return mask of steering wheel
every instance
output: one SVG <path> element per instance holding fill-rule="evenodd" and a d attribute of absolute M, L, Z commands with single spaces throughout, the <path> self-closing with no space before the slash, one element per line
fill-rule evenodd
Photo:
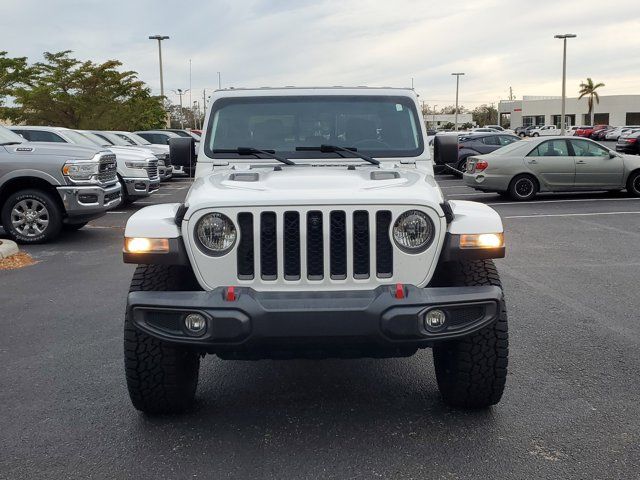
<path fill-rule="evenodd" d="M 392 147 L 388 143 L 375 139 L 365 139 L 353 143 L 351 146 L 358 148 L 360 147 L 365 148 L 369 148 L 374 149 L 381 146 L 389 149 Z"/>

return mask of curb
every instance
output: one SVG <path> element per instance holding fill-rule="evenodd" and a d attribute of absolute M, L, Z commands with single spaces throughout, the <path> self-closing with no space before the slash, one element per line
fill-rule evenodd
<path fill-rule="evenodd" d="M 4 240 L 0 240 L 0 259 L 6 258 L 13 255 L 18 253 L 19 251 L 18 247 L 16 243 L 12 241 L 2 239 Z"/>

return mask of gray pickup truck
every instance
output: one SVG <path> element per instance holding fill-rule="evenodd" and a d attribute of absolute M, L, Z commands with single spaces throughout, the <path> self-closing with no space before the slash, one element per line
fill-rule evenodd
<path fill-rule="evenodd" d="M 77 230 L 91 220 L 101 216 L 121 203 L 121 186 L 117 178 L 115 155 L 111 152 L 95 148 L 65 144 L 27 142 L 20 136 L 0 126 L 0 222 L 6 234 L 19 243 L 43 243 L 56 237 L 62 229 Z"/>

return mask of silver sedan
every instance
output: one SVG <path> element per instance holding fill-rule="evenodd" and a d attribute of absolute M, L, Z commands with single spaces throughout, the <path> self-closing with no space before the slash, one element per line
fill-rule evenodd
<path fill-rule="evenodd" d="M 630 195 L 640 196 L 640 156 L 619 154 L 589 139 L 557 137 L 542 137 L 527 141 L 517 142 L 499 149 L 489 154 L 470 157 L 463 177 L 466 185 L 481 191 L 499 193 L 517 200 L 529 200 L 539 192 L 578 191 L 589 191 L 600 190 L 619 191 L 626 189 Z"/>

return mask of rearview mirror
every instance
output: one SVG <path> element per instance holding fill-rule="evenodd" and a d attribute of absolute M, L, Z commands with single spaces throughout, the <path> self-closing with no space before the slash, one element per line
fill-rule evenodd
<path fill-rule="evenodd" d="M 195 148 L 195 142 L 193 138 L 179 137 L 181 138 L 171 138 L 169 141 L 171 163 L 176 166 L 183 166 L 185 169 L 190 175 L 195 167 L 197 159 Z"/>

